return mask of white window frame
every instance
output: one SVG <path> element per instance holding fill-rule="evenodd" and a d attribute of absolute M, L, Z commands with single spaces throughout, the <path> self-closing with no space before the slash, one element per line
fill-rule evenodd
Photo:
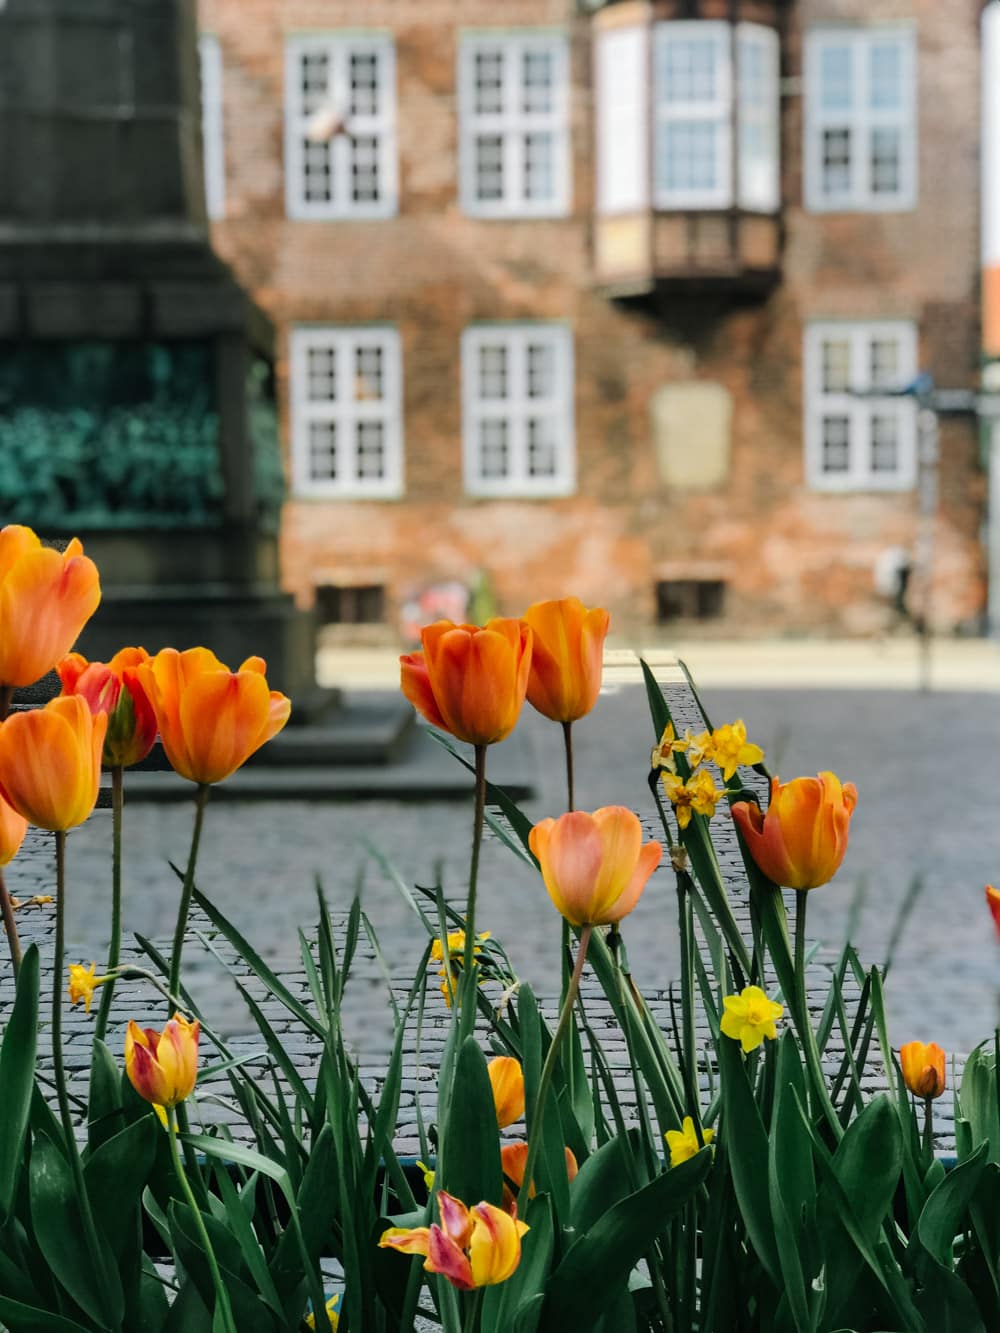
<path fill-rule="evenodd" d="M 574 364 L 572 331 L 563 324 L 541 322 L 518 324 L 480 324 L 467 327 L 462 338 L 463 434 L 463 472 L 466 493 L 477 496 L 541 498 L 567 496 L 575 492 L 576 476 L 574 415 Z M 480 465 L 480 422 L 493 419 L 506 421 L 511 470 L 503 477 L 484 477 Z M 533 419 L 547 419 L 554 423 L 555 474 L 550 476 L 532 477 L 528 470 L 529 422 Z M 554 392 L 549 400 L 530 399 L 526 383 L 527 349 L 532 344 L 547 344 L 553 351 Z M 506 350 L 507 395 L 501 399 L 485 399 L 480 396 L 480 350 L 492 346 L 503 346 Z"/>
<path fill-rule="evenodd" d="M 808 324 L 805 331 L 804 360 L 804 388 L 806 481 L 812 489 L 827 491 L 899 491 L 913 488 L 917 479 L 917 413 L 915 399 L 898 395 L 868 396 L 871 386 L 871 347 L 877 339 L 895 338 L 899 348 L 898 376 L 894 388 L 903 388 L 916 377 L 918 340 L 916 324 L 904 321 L 847 322 L 831 321 Z M 845 471 L 823 471 L 823 424 L 825 416 L 842 416 L 847 420 L 848 466 Z M 823 380 L 823 346 L 832 339 L 849 342 L 849 385 L 845 391 L 825 391 Z M 891 472 L 875 470 L 872 464 L 873 422 L 886 416 L 896 422 L 897 467 Z"/>
<path fill-rule="evenodd" d="M 918 135 L 916 34 L 912 25 L 818 28 L 806 33 L 804 97 L 805 125 L 804 147 L 805 203 L 814 212 L 896 212 L 913 210 L 917 203 L 917 139 Z M 897 108 L 872 108 L 871 103 L 870 57 L 873 46 L 889 41 L 899 42 L 900 56 L 901 107 Z M 850 52 L 851 104 L 842 110 L 822 107 L 822 57 L 825 49 L 846 46 Z M 872 149 L 874 133 L 883 128 L 898 131 L 900 138 L 899 189 L 893 193 L 873 191 Z M 823 138 L 827 130 L 848 130 L 852 138 L 848 188 L 833 194 L 823 190 Z"/>
<path fill-rule="evenodd" d="M 656 208 L 673 209 L 723 208 L 732 204 L 732 27 L 727 21 L 707 20 L 680 20 L 655 23 L 654 28 L 654 148 L 653 197 Z M 704 188 L 671 188 L 660 179 L 660 164 L 663 159 L 662 142 L 670 127 L 679 124 L 711 124 L 716 128 L 715 185 Z M 710 39 L 715 50 L 715 95 L 713 99 L 667 102 L 662 85 L 662 71 L 667 52 L 672 44 L 689 41 L 693 37 Z"/>
<path fill-rule="evenodd" d="M 738 183 L 737 202 L 744 210 L 771 214 L 778 211 L 781 203 L 780 154 L 780 41 L 776 30 L 759 24 L 741 22 L 736 25 L 737 84 Z M 761 98 L 752 98 L 747 72 L 748 56 L 752 51 L 762 62 L 764 84 Z M 755 157 L 751 145 L 751 130 L 758 137 L 764 151 Z"/>
<path fill-rule="evenodd" d="M 571 210 L 571 187 L 569 105 L 569 48 L 565 34 L 521 29 L 517 31 L 479 31 L 462 33 L 458 44 L 459 138 L 459 172 L 461 208 L 467 215 L 482 218 L 534 218 L 566 216 Z M 503 198 L 486 200 L 476 197 L 476 140 L 479 135 L 497 136 L 502 140 Z M 525 138 L 532 133 L 551 135 L 553 192 L 550 198 L 528 198 Z M 542 52 L 552 60 L 552 108 L 547 111 L 525 111 L 522 100 L 524 57 Z M 476 108 L 476 56 L 495 49 L 503 53 L 502 111 L 483 113 Z"/>
<path fill-rule="evenodd" d="M 225 168 L 222 69 L 222 53 L 218 36 L 203 32 L 199 37 L 203 158 L 206 211 L 209 219 L 215 221 L 225 217 Z"/>
<path fill-rule="evenodd" d="M 397 151 L 395 49 L 392 37 L 379 34 L 327 33 L 288 37 L 285 50 L 285 175 L 287 216 L 295 220 L 376 219 L 394 216 L 398 209 L 398 155 Z M 309 146 L 315 151 L 327 150 L 329 157 L 332 188 L 329 201 L 306 198 L 306 138 L 319 105 L 307 105 L 303 93 L 301 71 L 304 57 L 324 54 L 328 63 L 328 90 L 324 105 L 345 117 L 348 132 L 337 133 L 325 144 Z M 351 199 L 352 134 L 375 137 L 380 195 L 376 201 Z M 350 60 L 354 56 L 375 56 L 378 71 L 379 105 L 375 114 L 350 113 Z"/>
<path fill-rule="evenodd" d="M 379 325 L 351 326 L 332 325 L 295 327 L 290 334 L 291 477 L 293 496 L 334 499 L 374 499 L 395 498 L 403 495 L 402 380 L 400 337 L 396 328 Z M 340 478 L 317 478 L 312 475 L 310 428 L 314 422 L 334 422 L 344 449 L 350 452 L 355 464 Z M 351 395 L 317 401 L 309 398 L 309 354 L 312 349 L 333 348 L 336 357 L 336 386 L 351 384 Z M 380 421 L 383 426 L 384 476 L 380 478 L 359 478 L 356 465 L 357 425 L 366 421 Z M 382 358 L 383 393 L 380 399 L 357 398 L 353 390 L 353 365 L 357 349 L 381 348 Z"/>

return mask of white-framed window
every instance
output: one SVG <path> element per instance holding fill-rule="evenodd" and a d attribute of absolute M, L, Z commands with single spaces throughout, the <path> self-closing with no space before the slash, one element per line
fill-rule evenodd
<path fill-rule="evenodd" d="M 309 326 L 292 329 L 290 349 L 290 384 L 292 443 L 292 488 L 295 495 L 334 498 L 386 498 L 403 494 L 400 339 L 396 329 L 380 326 Z"/>
<path fill-rule="evenodd" d="M 751 210 L 773 212 L 779 207 L 779 45 L 777 32 L 763 25 L 709 20 L 680 20 L 654 24 L 654 103 L 655 109 L 653 195 L 655 206 L 666 209 L 726 208 L 735 204 Z M 734 163 L 733 136 L 734 65 L 736 74 L 737 150 Z"/>
<path fill-rule="evenodd" d="M 807 34 L 805 72 L 805 191 L 807 207 L 816 211 L 895 211 L 912 209 L 917 204 L 917 144 L 916 58 L 914 30 L 908 27 L 843 28 L 813 30 Z"/>
<path fill-rule="evenodd" d="M 199 36 L 203 155 L 206 209 L 209 220 L 219 220 L 225 216 L 225 165 L 223 119 L 222 58 L 220 43 L 216 35 L 204 33 Z"/>
<path fill-rule="evenodd" d="M 463 211 L 477 217 L 556 216 L 568 213 L 570 205 L 569 101 L 568 44 L 562 35 L 522 32 L 464 33 L 459 44 L 460 192 Z"/>
<path fill-rule="evenodd" d="M 914 380 L 917 372 L 917 334 L 915 325 L 907 322 L 848 323 L 831 322 L 807 325 L 805 336 L 805 433 L 807 482 L 814 488 L 828 490 L 895 490 L 911 488 L 917 480 L 917 416 L 915 400 L 897 393 Z"/>
<path fill-rule="evenodd" d="M 464 330 L 462 344 L 464 482 L 468 494 L 488 496 L 557 496 L 571 494 L 575 487 L 575 454 L 573 408 L 573 351 L 571 330 L 561 325 L 539 323 L 514 325 L 476 325 Z"/>
<path fill-rule="evenodd" d="M 397 173 L 395 54 L 392 38 L 381 36 L 327 35 L 290 37 L 286 44 L 285 84 L 286 212 L 293 219 L 383 218 L 397 212 Z"/>

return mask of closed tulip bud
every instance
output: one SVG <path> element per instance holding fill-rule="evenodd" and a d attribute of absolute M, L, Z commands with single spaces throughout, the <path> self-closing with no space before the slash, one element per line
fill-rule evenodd
<path fill-rule="evenodd" d="M 194 1089 L 197 1078 L 198 1043 L 201 1028 L 197 1021 L 189 1022 L 179 1013 L 175 1013 L 160 1032 L 150 1028 L 142 1029 L 133 1019 L 129 1022 L 125 1043 L 125 1064 L 127 1076 L 138 1094 L 152 1104 L 170 1109 L 186 1099 Z"/>
<path fill-rule="evenodd" d="M 84 554 L 79 539 L 72 539 L 63 553 L 43 546 L 31 528 L 11 524 L 0 530 L 0 686 L 25 687 L 45 676 L 69 650 L 99 604 L 101 594 L 97 567 Z"/>
<path fill-rule="evenodd" d="M 777 885 L 798 890 L 812 889 L 830 881 L 839 869 L 847 848 L 850 819 L 857 802 L 857 790 L 852 782 L 842 784 L 834 773 L 826 771 L 815 777 L 802 777 L 782 785 L 777 778 L 772 779 L 771 800 L 765 815 L 755 803 L 737 802 L 732 809 L 733 817 L 758 868 Z"/>
<path fill-rule="evenodd" d="M 157 729 L 156 717 L 145 690 L 139 680 L 137 668 L 150 660 L 147 652 L 140 647 L 122 649 L 107 663 L 90 663 L 81 654 L 73 653 L 61 659 L 56 668 L 65 694 L 83 697 L 93 713 L 105 713 L 108 717 L 108 729 L 105 737 L 102 759 L 107 767 L 128 767 L 140 761 L 148 755 L 156 739 Z"/>
<path fill-rule="evenodd" d="M 504 740 L 515 727 L 525 698 L 532 656 L 532 630 L 518 620 L 497 618 L 480 627 L 441 621 L 422 629 L 422 651 L 400 656 L 402 692 L 422 716 L 433 725 L 472 745 L 487 745 Z"/>
<path fill-rule="evenodd" d="M 939 1097 L 946 1088 L 945 1051 L 935 1043 L 925 1044 L 915 1041 L 902 1045 L 900 1052 L 900 1060 L 904 1081 L 908 1089 L 916 1096 L 923 1099 L 933 1099 Z"/>
<path fill-rule="evenodd" d="M 7 866 L 21 847 L 29 822 L 21 815 L 0 795 L 0 867 Z"/>
<path fill-rule="evenodd" d="M 393 1248 L 405 1254 L 425 1256 L 424 1270 L 443 1275 L 456 1289 L 465 1290 L 503 1282 L 516 1270 L 521 1258 L 521 1237 L 529 1229 L 526 1224 L 516 1219 L 516 1207 L 511 1213 L 483 1201 L 470 1208 L 443 1190 L 436 1193 L 440 1222 L 417 1228 L 391 1228 L 382 1233 L 379 1248 Z"/>
<path fill-rule="evenodd" d="M 155 715 L 163 749 L 171 766 L 180 775 L 201 785 L 222 782 L 283 727 L 289 718 L 291 704 L 285 695 L 268 689 L 263 659 L 249 658 L 233 673 L 205 647 L 180 652 L 169 647 L 136 668 L 139 683 L 146 692 Z"/>
<path fill-rule="evenodd" d="M 604 642 L 608 632 L 610 618 L 607 611 L 599 608 L 589 610 L 575 597 L 535 603 L 525 612 L 523 619 L 533 631 L 533 647 L 527 697 L 534 708 L 552 721 L 567 723 L 580 719 L 592 710 L 599 694 L 602 677 Z"/>
<path fill-rule="evenodd" d="M 503 1196 L 503 1206 L 506 1211 L 511 1211 L 516 1202 L 515 1189 L 519 1194 L 523 1185 L 524 1175 L 527 1166 L 528 1144 L 523 1142 L 502 1145 L 500 1153 L 502 1172 L 504 1177 Z M 579 1168 L 575 1155 L 569 1147 L 565 1146 L 564 1151 L 567 1179 L 570 1183 L 576 1178 Z M 529 1186 L 528 1198 L 534 1198 L 536 1191 L 534 1179 Z"/>
<path fill-rule="evenodd" d="M 539 861 L 546 888 L 559 912 L 572 924 L 579 926 L 616 923 L 634 909 L 652 872 L 660 862 L 662 849 L 658 842 L 642 843 L 642 830 L 637 816 L 625 807 L 613 806 L 600 809 L 591 814 L 572 811 L 555 820 L 547 819 L 534 826 L 529 836 L 529 846 Z"/>
<path fill-rule="evenodd" d="M 523 1074 L 520 1062 L 511 1057 L 497 1057 L 489 1061 L 487 1068 L 493 1092 L 498 1128 L 503 1129 L 521 1119 L 525 1111 L 525 1091 Z"/>
<path fill-rule="evenodd" d="M 99 787 L 102 748 L 107 725 L 106 715 L 93 716 L 84 700 L 74 696 L 58 696 L 42 708 L 15 713 L 0 725 L 0 793 L 19 815 L 36 826 L 53 831 L 65 831 L 84 822 L 95 808 Z"/>

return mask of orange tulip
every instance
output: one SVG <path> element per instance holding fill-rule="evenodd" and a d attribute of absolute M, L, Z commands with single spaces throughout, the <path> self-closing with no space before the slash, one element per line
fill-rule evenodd
<path fill-rule="evenodd" d="M 80 654 L 72 653 L 61 659 L 56 668 L 65 694 L 83 697 L 93 713 L 106 713 L 109 719 L 103 752 L 103 763 L 109 767 L 128 767 L 145 758 L 155 742 L 157 731 L 156 717 L 145 690 L 138 680 L 137 666 L 149 661 L 149 655 L 142 647 L 121 649 L 108 663 L 90 663 Z"/>
<path fill-rule="evenodd" d="M 222 782 L 286 724 L 292 707 L 286 695 L 268 689 L 263 660 L 258 657 L 248 658 L 235 673 L 228 670 L 209 649 L 202 647 L 180 652 L 170 647 L 159 652 L 153 660 L 137 666 L 137 676 L 154 710 L 163 748 L 173 769 L 182 776 L 201 785 Z"/>
<path fill-rule="evenodd" d="M 29 822 L 0 796 L 0 867 L 8 865 L 21 847 Z"/>
<path fill-rule="evenodd" d="M 18 814 L 36 826 L 53 831 L 65 831 L 86 821 L 96 804 L 100 777 L 101 753 L 107 726 L 107 715 L 93 716 L 83 698 L 60 695 L 41 708 L 15 713 L 0 725 L 0 793 Z"/>
<path fill-rule="evenodd" d="M 988 907 L 999 936 L 1000 934 L 1000 892 L 995 887 L 988 885 L 985 889 L 985 894 Z"/>
<path fill-rule="evenodd" d="M 527 697 L 534 708 L 553 721 L 567 723 L 575 721 L 590 712 L 596 702 L 601 685 L 604 643 L 609 627 L 609 613 L 599 608 L 588 610 L 575 596 L 559 600 L 539 602 L 529 607 L 523 618 L 533 631 L 534 639 Z"/>
<path fill-rule="evenodd" d="M 487 1069 L 492 1089 L 498 1124 L 498 1128 L 503 1129 L 514 1123 L 525 1114 L 525 1091 L 523 1074 L 520 1062 L 512 1057 L 499 1056 L 489 1061 Z"/>
<path fill-rule="evenodd" d="M 798 890 L 811 889 L 829 882 L 836 874 L 846 852 L 850 819 L 857 802 L 857 789 L 851 781 L 842 785 L 836 775 L 827 770 L 815 778 L 801 777 L 783 785 L 777 778 L 772 779 L 771 800 L 765 815 L 755 803 L 741 802 L 733 805 L 732 814 L 753 859 L 762 872 L 777 885 Z"/>
<path fill-rule="evenodd" d="M 442 620 L 422 629 L 422 651 L 400 656 L 402 692 L 415 708 L 432 724 L 473 745 L 486 745 L 504 740 L 514 728 L 525 698 L 532 656 L 532 630 L 519 620 L 496 618 L 481 628 Z"/>
<path fill-rule="evenodd" d="M 900 1060 L 904 1081 L 907 1087 L 915 1096 L 926 1099 L 938 1098 L 944 1091 L 946 1084 L 945 1053 L 941 1047 L 934 1043 L 926 1044 L 916 1041 L 903 1044 L 900 1050 Z"/>
<path fill-rule="evenodd" d="M 0 530 L 0 686 L 24 687 L 46 675 L 69 650 L 100 602 L 99 574 L 93 562 L 83 555 L 80 541 L 73 537 L 63 553 L 43 546 L 31 528 L 11 524 Z"/>
<path fill-rule="evenodd" d="M 528 1145 L 525 1141 L 502 1145 L 500 1152 L 502 1171 L 504 1177 L 503 1196 L 503 1207 L 509 1212 L 517 1197 L 510 1185 L 519 1192 L 522 1188 L 528 1153 Z M 578 1173 L 579 1168 L 575 1155 L 567 1145 L 564 1149 L 568 1182 L 572 1182 Z M 536 1192 L 534 1179 L 529 1186 L 529 1198 L 534 1197 Z"/>
<path fill-rule="evenodd" d="M 125 1043 L 125 1065 L 128 1078 L 141 1097 L 155 1105 L 170 1109 L 185 1099 L 193 1091 L 197 1078 L 198 1043 L 201 1028 L 197 1021 L 190 1023 L 178 1012 L 165 1025 L 162 1033 L 150 1028 L 143 1029 L 133 1020 L 129 1021 Z"/>
<path fill-rule="evenodd" d="M 611 805 L 590 813 L 570 812 L 555 820 L 548 818 L 535 825 L 529 836 L 529 846 L 539 861 L 545 885 L 557 909 L 573 925 L 617 923 L 635 907 L 647 881 L 661 859 L 662 849 L 658 842 L 642 843 L 642 831 L 637 815 L 624 807 Z"/>

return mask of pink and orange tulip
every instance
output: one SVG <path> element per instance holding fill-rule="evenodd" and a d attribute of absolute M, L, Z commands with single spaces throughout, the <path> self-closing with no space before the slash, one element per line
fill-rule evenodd
<path fill-rule="evenodd" d="M 0 686 L 19 687 L 30 685 L 48 673 L 70 649 L 99 604 L 101 594 L 97 567 L 85 556 L 79 539 L 72 539 L 63 553 L 43 546 L 33 530 L 17 524 L 0 528 Z"/>
<path fill-rule="evenodd" d="M 556 820 L 548 818 L 535 825 L 529 836 L 529 847 L 540 863 L 545 886 L 557 909 L 570 923 L 578 926 L 616 923 L 633 910 L 662 855 L 662 846 L 655 841 L 643 844 L 641 827 L 637 816 L 625 807 L 612 806 L 599 809 L 592 814 L 571 811 Z"/>
<path fill-rule="evenodd" d="M 189 1096 L 196 1085 L 200 1026 L 197 1021 L 189 1022 L 178 1012 L 159 1032 L 151 1028 L 141 1028 L 134 1020 L 130 1020 L 125 1038 L 125 1060 L 126 1074 L 138 1094 L 150 1103 L 170 1110 Z"/>
<path fill-rule="evenodd" d="M 208 649 L 201 647 L 180 652 L 169 647 L 136 668 L 139 682 L 150 700 L 167 760 L 178 774 L 198 784 L 213 784 L 223 781 L 284 726 L 292 708 L 286 695 L 268 689 L 263 659 L 256 657 L 249 658 L 233 673 Z"/>
<path fill-rule="evenodd" d="M 777 778 L 772 779 L 771 800 L 765 815 L 754 803 L 740 802 L 732 806 L 733 817 L 758 868 L 777 885 L 798 890 L 812 889 L 831 881 L 841 864 L 847 848 L 850 819 L 857 802 L 857 790 L 852 782 L 843 783 L 828 770 L 815 777 L 802 777 L 782 785 Z"/>
<path fill-rule="evenodd" d="M 935 1043 L 926 1044 L 916 1041 L 903 1044 L 900 1050 L 900 1060 L 904 1081 L 907 1087 L 915 1096 L 925 1099 L 937 1098 L 944 1092 L 946 1085 L 946 1059 L 944 1050 Z"/>
<path fill-rule="evenodd" d="M 36 826 L 53 831 L 65 831 L 86 821 L 96 804 L 100 779 L 101 754 L 108 721 L 104 714 L 95 717 L 82 697 L 58 696 L 43 707 L 14 714 L 0 725 L 0 794 L 20 816 Z"/>
<path fill-rule="evenodd" d="M 537 711 L 555 722 L 570 723 L 584 717 L 595 705 L 601 687 L 604 643 L 609 627 L 609 613 L 601 608 L 588 609 L 575 597 L 535 603 L 525 612 L 523 619 L 533 632 L 533 649 L 527 691 L 528 700 Z"/>
<path fill-rule="evenodd" d="M 519 620 L 497 618 L 480 627 L 441 621 L 422 629 L 422 650 L 400 657 L 401 687 L 405 696 L 429 723 L 474 746 L 487 745 L 504 740 L 516 725 L 526 694 L 532 657 L 532 630 Z"/>
<path fill-rule="evenodd" d="M 391 1228 L 382 1233 L 379 1248 L 392 1248 L 406 1254 L 425 1255 L 425 1270 L 443 1275 L 456 1289 L 467 1290 L 503 1282 L 516 1270 L 521 1258 L 521 1237 L 529 1228 L 512 1213 L 482 1201 L 471 1208 L 441 1189 L 436 1195 L 441 1223 L 413 1229 Z"/>
<path fill-rule="evenodd" d="M 65 694 L 83 697 L 94 714 L 105 713 L 109 719 L 103 750 L 103 762 L 108 767 L 129 767 L 149 755 L 157 734 L 156 716 L 138 676 L 138 667 L 149 661 L 149 654 L 141 647 L 127 647 L 115 654 L 108 663 L 90 662 L 77 652 L 65 656 L 56 667 Z"/>

